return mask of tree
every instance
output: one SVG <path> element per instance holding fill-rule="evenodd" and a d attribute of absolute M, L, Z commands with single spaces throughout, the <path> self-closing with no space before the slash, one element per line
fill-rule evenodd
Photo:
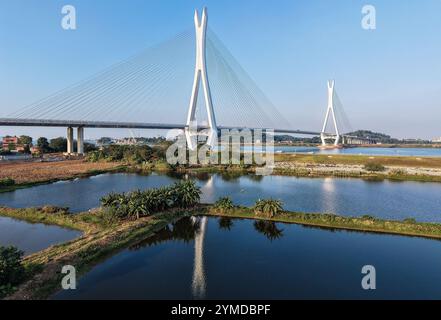
<path fill-rule="evenodd" d="M 14 247 L 4 247 L 0 246 L 0 299 L 5 296 L 11 293 L 14 289 L 24 278 L 25 270 L 22 264 L 22 258 L 24 254 L 23 252 Z"/>
<path fill-rule="evenodd" d="M 24 135 L 23 135 L 19 137 L 18 142 L 19 144 L 24 145 L 28 145 L 29 147 L 32 146 L 33 139 L 32 138 L 32 137 Z"/>
<path fill-rule="evenodd" d="M 283 211 L 283 203 L 279 200 L 270 199 L 264 200 L 259 199 L 256 203 L 254 207 L 255 214 L 257 215 L 261 215 L 262 214 L 267 216 L 270 218 L 272 218 L 277 215 Z"/>
<path fill-rule="evenodd" d="M 51 149 L 55 152 L 66 152 L 67 148 L 67 139 L 62 137 L 57 137 L 59 138 L 51 139 L 49 145 Z"/>
<path fill-rule="evenodd" d="M 97 144 L 100 145 L 108 145 L 112 143 L 112 139 L 108 137 L 101 137 L 101 138 L 97 140 Z"/>
<path fill-rule="evenodd" d="M 11 151 L 15 150 L 16 149 L 16 145 L 13 143 L 8 143 L 8 150 Z"/>
<path fill-rule="evenodd" d="M 49 145 L 48 139 L 44 137 L 40 137 L 37 141 L 37 145 L 40 150 L 42 153 L 46 153 L 51 151 Z"/>
<path fill-rule="evenodd" d="M 91 152 L 96 151 L 98 150 L 96 146 L 93 144 L 85 142 L 84 145 L 84 152 L 87 153 Z"/>

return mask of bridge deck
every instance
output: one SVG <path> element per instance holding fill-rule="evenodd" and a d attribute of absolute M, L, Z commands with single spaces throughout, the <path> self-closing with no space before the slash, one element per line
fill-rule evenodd
<path fill-rule="evenodd" d="M 92 121 L 78 121 L 58 120 L 22 119 L 0 118 L 0 126 L 38 127 L 73 127 L 96 128 L 110 128 L 133 129 L 158 129 L 163 130 L 180 129 L 184 129 L 187 127 L 182 124 L 171 124 L 149 123 L 123 122 Z M 277 133 L 284 133 L 308 135 L 314 135 L 316 136 L 322 134 L 318 132 L 302 130 L 282 129 L 277 129 L 267 128 L 273 130 Z M 262 129 L 260 128 L 234 127 L 222 126 L 218 126 L 218 129 L 252 129 Z M 204 129 L 202 126 L 200 129 Z"/>

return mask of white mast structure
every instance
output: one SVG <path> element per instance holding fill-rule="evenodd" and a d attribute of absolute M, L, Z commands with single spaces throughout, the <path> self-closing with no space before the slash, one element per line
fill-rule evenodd
<path fill-rule="evenodd" d="M 327 84 L 328 88 L 328 105 L 323 127 L 321 134 L 322 145 L 326 147 L 326 139 L 329 138 L 335 138 L 335 142 L 334 145 L 336 146 L 339 144 L 340 140 L 340 134 L 337 123 L 334 106 L 334 92 L 335 82 L 334 80 L 330 80 Z M 335 128 L 336 134 L 336 135 L 331 136 L 327 135 L 326 130 L 330 114 L 332 114 L 333 123 Z"/>
<path fill-rule="evenodd" d="M 217 145 L 217 128 L 211 95 L 207 72 L 206 61 L 206 37 L 208 17 L 206 8 L 203 9 L 201 20 L 199 17 L 198 11 L 196 9 L 194 17 L 196 33 L 196 62 L 194 82 L 186 126 L 185 133 L 189 149 L 194 150 L 197 148 L 197 139 L 198 135 L 204 135 L 208 136 L 207 143 L 211 148 Z M 208 128 L 198 133 L 197 123 L 195 116 L 200 83 L 201 81 L 204 92 L 205 102 L 208 118 Z"/>

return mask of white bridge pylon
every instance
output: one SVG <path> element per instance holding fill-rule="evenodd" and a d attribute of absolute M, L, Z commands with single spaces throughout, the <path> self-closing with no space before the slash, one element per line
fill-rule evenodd
<path fill-rule="evenodd" d="M 330 139 L 335 139 L 334 145 L 336 146 L 339 144 L 340 140 L 340 134 L 336 118 L 334 104 L 334 94 L 335 82 L 334 80 L 330 80 L 327 84 L 328 88 L 328 103 L 327 110 L 321 134 L 322 145 L 326 147 L 327 143 L 326 140 L 332 138 Z M 330 114 L 332 114 L 332 118 L 335 130 L 335 135 L 330 135 L 326 133 L 326 129 L 328 124 Z"/>
<path fill-rule="evenodd" d="M 198 142 L 197 139 L 199 135 L 209 136 L 206 143 L 211 147 L 217 146 L 217 136 L 218 132 L 216 122 L 213 106 L 208 78 L 206 62 L 206 35 L 208 19 L 207 10 L 205 7 L 202 13 L 201 19 L 196 9 L 194 18 L 196 33 L 196 61 L 194 81 L 185 132 L 187 142 L 189 150 L 196 150 Z M 201 81 L 204 92 L 205 103 L 208 117 L 208 128 L 198 133 L 197 123 L 195 118 L 197 105 L 198 94 Z"/>

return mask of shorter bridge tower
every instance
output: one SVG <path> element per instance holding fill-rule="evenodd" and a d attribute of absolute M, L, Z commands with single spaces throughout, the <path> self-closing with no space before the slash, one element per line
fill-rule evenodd
<path fill-rule="evenodd" d="M 207 145 L 214 147 L 217 143 L 217 136 L 218 132 L 216 122 L 211 95 L 207 72 L 206 61 L 206 36 L 208 17 L 206 8 L 204 8 L 200 19 L 197 9 L 194 17 L 196 32 L 196 63 L 194 81 L 185 131 L 187 142 L 189 149 L 194 150 L 197 148 L 197 137 L 200 135 L 204 135 L 208 137 L 207 141 Z M 205 102 L 208 118 L 208 128 L 198 133 L 198 128 L 195 116 L 199 89 L 201 81 L 204 92 Z"/>
<path fill-rule="evenodd" d="M 334 104 L 334 95 L 335 81 L 331 80 L 327 82 L 328 92 L 328 105 L 326 114 L 321 134 L 322 145 L 327 147 L 327 140 L 334 139 L 334 144 L 335 146 L 339 145 L 340 139 L 341 138 L 336 118 Z M 332 118 L 335 130 L 335 134 L 326 133 L 326 129 L 328 124 L 329 118 L 332 113 Z"/>

